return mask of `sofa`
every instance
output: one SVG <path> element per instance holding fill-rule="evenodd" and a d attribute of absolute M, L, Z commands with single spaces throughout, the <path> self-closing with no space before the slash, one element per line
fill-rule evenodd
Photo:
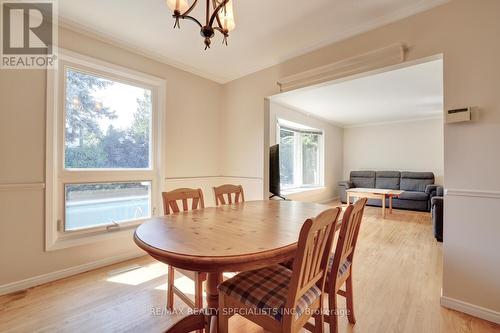
<path fill-rule="evenodd" d="M 438 185 L 434 184 L 435 178 L 432 172 L 369 171 L 351 171 L 349 180 L 340 182 L 339 185 L 340 198 L 343 203 L 346 203 L 346 190 L 352 188 L 375 188 L 401 190 L 404 192 L 398 197 L 393 199 L 393 208 L 404 209 L 429 212 L 431 208 L 431 200 L 436 194 Z M 373 199 L 369 199 L 367 204 L 373 206 L 381 206 L 381 200 Z M 387 208 L 390 200 L 387 199 L 385 204 Z"/>
<path fill-rule="evenodd" d="M 443 195 L 443 188 L 438 186 L 435 196 L 431 198 L 431 209 L 434 235 L 437 241 L 442 242 L 443 240 L 443 212 L 444 208 Z"/>

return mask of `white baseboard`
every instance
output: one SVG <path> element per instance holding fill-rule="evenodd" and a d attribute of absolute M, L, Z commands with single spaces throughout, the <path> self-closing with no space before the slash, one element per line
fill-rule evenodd
<path fill-rule="evenodd" d="M 462 301 L 444 296 L 441 296 L 440 302 L 442 306 L 447 308 L 465 313 L 470 315 L 476 317 L 495 323 L 500 324 L 500 312 L 492 310 L 479 306 Z"/>
<path fill-rule="evenodd" d="M 7 294 L 23 290 L 60 279 L 95 269 L 146 255 L 144 252 L 134 250 L 121 255 L 103 259 L 88 263 L 40 275 L 26 279 L 10 283 L 4 285 L 0 285 L 0 295 Z"/>

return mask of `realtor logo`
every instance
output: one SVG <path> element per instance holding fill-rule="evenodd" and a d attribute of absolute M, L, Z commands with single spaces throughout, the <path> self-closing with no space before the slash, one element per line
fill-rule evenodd
<path fill-rule="evenodd" d="M 37 1 L 25 0 L 1 0 L 1 36 L 2 40 L 1 45 L 1 69 L 37 69 L 54 68 L 56 64 L 56 58 L 55 49 L 57 33 L 57 22 L 56 3 L 52 0 L 41 0 Z"/>

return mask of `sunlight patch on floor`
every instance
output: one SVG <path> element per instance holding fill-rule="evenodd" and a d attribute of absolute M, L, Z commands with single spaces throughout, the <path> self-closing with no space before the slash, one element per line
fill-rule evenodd
<path fill-rule="evenodd" d="M 183 293 L 191 297 L 194 297 L 194 291 L 195 293 L 194 285 L 194 281 L 193 281 L 189 278 L 185 276 L 181 276 L 177 278 L 176 278 L 174 283 L 177 288 Z M 165 283 L 155 288 L 157 290 L 167 291 L 167 284 L 165 281 Z M 206 296 L 205 290 L 202 296 Z"/>
<path fill-rule="evenodd" d="M 154 263 L 147 266 L 142 266 L 138 268 L 111 276 L 106 279 L 106 281 L 116 283 L 131 285 L 135 286 L 152 280 L 162 276 L 167 276 L 167 265 L 160 263 Z"/>

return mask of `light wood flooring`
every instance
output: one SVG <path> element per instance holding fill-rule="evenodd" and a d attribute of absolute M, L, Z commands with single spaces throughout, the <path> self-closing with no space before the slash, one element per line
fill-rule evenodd
<path fill-rule="evenodd" d="M 349 325 L 346 318 L 339 318 L 339 332 L 357 333 L 362 332 L 375 333 L 406 332 L 411 333 L 500 332 L 500 326 L 457 312 L 440 307 L 439 300 L 442 275 L 442 246 L 433 239 L 430 214 L 397 210 L 385 220 L 381 218 L 381 208 L 368 207 L 362 224 L 354 266 L 355 305 L 357 322 L 355 326 Z M 134 260 L 103 268 L 29 289 L 25 291 L 0 297 L 0 332 L 162 332 L 183 315 L 163 314 L 165 302 L 166 267 L 147 256 Z M 233 317 L 230 322 L 230 332 L 260 333 L 264 331 L 240 317 Z M 182 289 L 189 291 L 193 287 L 180 276 L 176 281 Z M 180 312 L 187 310 L 177 298 L 176 304 Z M 346 306 L 339 296 L 341 308 Z M 136 270 L 129 270 L 135 265 L 140 265 Z"/>

